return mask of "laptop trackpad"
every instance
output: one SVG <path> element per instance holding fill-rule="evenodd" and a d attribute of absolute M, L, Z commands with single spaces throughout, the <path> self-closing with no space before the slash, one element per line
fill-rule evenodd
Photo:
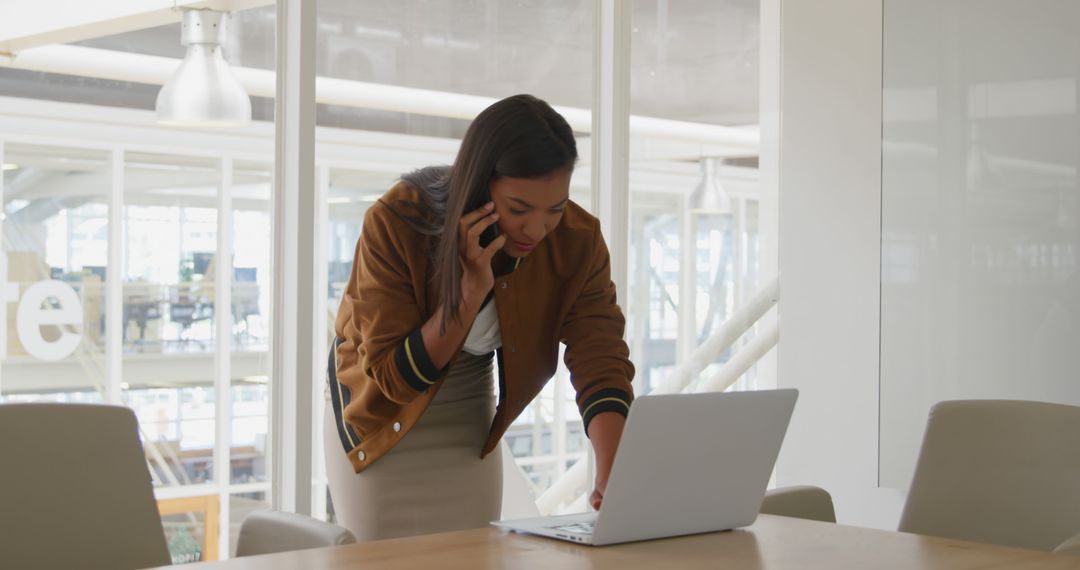
<path fill-rule="evenodd" d="M 577 534 L 592 535 L 597 517 L 597 513 L 583 513 L 579 514 L 547 518 L 545 522 L 545 526 L 552 530 Z"/>
<path fill-rule="evenodd" d="M 494 522 L 492 523 L 513 530 L 522 530 L 527 532 L 537 529 L 548 529 L 579 534 L 590 534 L 599 513 L 593 512 L 566 515 L 552 516 Z"/>

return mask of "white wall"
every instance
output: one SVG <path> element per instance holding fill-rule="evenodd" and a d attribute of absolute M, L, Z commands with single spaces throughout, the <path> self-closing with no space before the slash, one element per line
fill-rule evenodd
<path fill-rule="evenodd" d="M 878 488 L 878 415 L 879 345 L 882 2 L 854 0 L 783 1 L 781 14 L 780 179 L 780 331 L 778 385 L 800 389 L 800 396 L 777 468 L 777 485 L 814 484 L 831 491 L 841 523 L 894 529 L 902 505 L 903 493 Z"/>
<path fill-rule="evenodd" d="M 779 269 L 778 241 L 779 229 L 780 85 L 780 29 L 782 0 L 760 0 L 759 109 L 759 131 L 760 135 L 758 192 L 759 198 L 758 216 L 759 240 L 759 284 L 770 283 L 777 276 Z M 757 362 L 757 389 L 768 389 L 777 387 L 777 369 L 778 349 L 773 349 Z M 758 322 L 763 323 L 775 322 L 778 317 L 778 310 L 774 307 Z"/>

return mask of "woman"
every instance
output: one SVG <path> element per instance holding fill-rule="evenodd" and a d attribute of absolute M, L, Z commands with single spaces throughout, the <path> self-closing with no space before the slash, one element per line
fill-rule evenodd
<path fill-rule="evenodd" d="M 497 102 L 479 114 L 468 129 L 452 167 L 429 167 L 407 175 L 367 211 L 350 276 L 336 320 L 336 338 L 328 366 L 330 410 L 324 423 L 329 484 L 338 521 L 362 541 L 486 526 L 500 515 L 502 486 L 501 455 L 495 451 L 505 431 L 556 371 L 559 341 L 566 343 L 565 358 L 588 435 L 597 457 L 597 475 L 590 501 L 599 508 L 631 399 L 633 370 L 623 336 L 624 322 L 610 277 L 609 256 L 596 219 L 568 199 L 570 177 L 578 155 L 570 126 L 549 105 L 531 95 L 517 95 Z M 493 393 L 493 358 L 498 360 L 498 406 Z"/>

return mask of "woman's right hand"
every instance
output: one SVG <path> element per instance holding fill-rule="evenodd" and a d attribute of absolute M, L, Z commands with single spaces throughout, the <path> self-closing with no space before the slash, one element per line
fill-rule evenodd
<path fill-rule="evenodd" d="M 459 226 L 459 245 L 463 269 L 461 286 L 463 301 L 475 307 L 480 305 L 494 285 L 494 276 L 492 268 L 492 258 L 504 245 L 507 239 L 505 235 L 500 234 L 486 247 L 480 247 L 480 234 L 498 220 L 498 214 L 494 212 L 494 202 L 489 202 L 480 208 L 462 216 Z"/>

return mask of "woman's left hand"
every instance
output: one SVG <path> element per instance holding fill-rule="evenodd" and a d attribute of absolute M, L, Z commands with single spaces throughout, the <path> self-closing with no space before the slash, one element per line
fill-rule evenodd
<path fill-rule="evenodd" d="M 596 455 L 596 472 L 594 489 L 590 495 L 590 503 L 594 509 L 599 509 L 603 499 L 625 421 L 625 416 L 612 412 L 603 412 L 598 414 L 593 418 L 588 427 L 588 435 Z"/>
<path fill-rule="evenodd" d="M 598 479 L 589 499 L 591 505 L 594 510 L 599 510 L 601 506 L 604 494 L 606 491 L 606 481 L 599 481 Z"/>

